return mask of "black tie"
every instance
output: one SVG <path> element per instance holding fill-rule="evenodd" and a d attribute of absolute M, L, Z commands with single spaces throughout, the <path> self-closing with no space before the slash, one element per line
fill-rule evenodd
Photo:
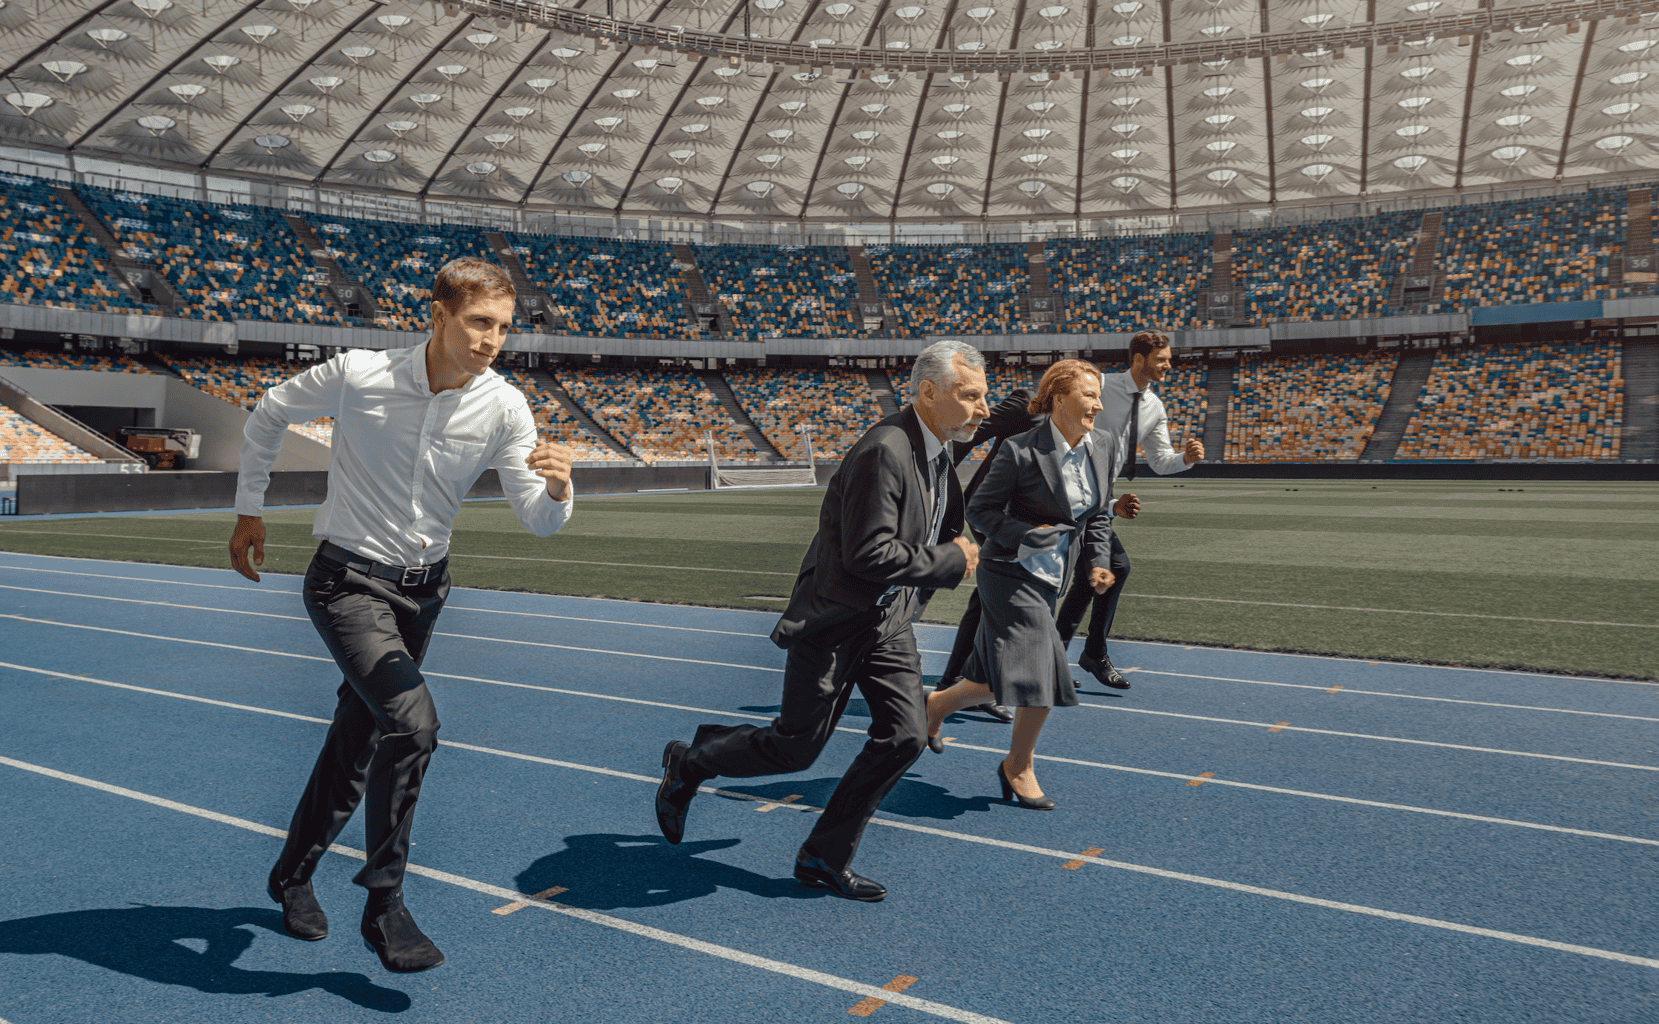
<path fill-rule="evenodd" d="M 935 501 L 929 540 L 930 545 L 938 542 L 945 507 L 947 499 L 944 493 L 946 476 L 950 468 L 950 461 L 946 452 L 942 451 L 935 461 L 934 489 Z"/>
<path fill-rule="evenodd" d="M 1132 398 L 1128 427 L 1128 440 L 1126 465 L 1124 475 L 1128 480 L 1134 480 L 1136 473 L 1136 452 L 1138 445 L 1138 414 L 1142 395 L 1142 391 L 1136 391 Z"/>

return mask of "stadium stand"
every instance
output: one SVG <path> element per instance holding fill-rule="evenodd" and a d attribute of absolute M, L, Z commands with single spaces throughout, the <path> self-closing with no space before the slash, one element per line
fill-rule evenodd
<path fill-rule="evenodd" d="M 1208 385 L 1207 364 L 1197 360 L 1183 360 L 1175 363 L 1164 382 L 1152 385 L 1154 391 L 1163 402 L 1168 419 L 1168 431 L 1172 446 L 1178 451 L 1188 438 L 1202 439 L 1208 407 Z M 1222 453 L 1208 454 L 1213 459 Z"/>
<path fill-rule="evenodd" d="M 80 352 L 50 352 L 38 349 L 31 349 L 20 353 L 0 349 L 0 365 L 11 365 L 53 369 L 66 369 L 99 372 L 120 372 L 146 374 L 153 371 L 123 354 L 86 353 Z"/>
<path fill-rule="evenodd" d="M 181 297 L 180 316 L 211 321 L 254 320 L 301 323 L 341 324 L 323 292 L 323 279 L 277 209 L 252 205 L 223 205 L 83 186 L 76 190 L 134 259 L 159 267 Z"/>
<path fill-rule="evenodd" d="M 686 288 L 669 244 L 509 233 L 505 234 L 532 282 L 546 292 L 554 306 L 553 313 L 571 319 L 574 334 L 652 338 L 700 339 L 703 335 L 686 308 Z"/>
<path fill-rule="evenodd" d="M 141 312 L 126 295 L 114 287 L 92 255 L 101 251 L 77 215 L 62 204 L 48 183 L 24 176 L 0 173 L 0 295 L 10 302 L 126 313 Z"/>
<path fill-rule="evenodd" d="M 1054 290 L 1063 297 L 1065 320 L 1062 331 L 1069 332 L 1193 329 L 1211 326 L 1199 309 L 1199 293 L 1209 285 L 1212 235 L 1205 233 L 1049 241 L 1048 265 Z"/>
<path fill-rule="evenodd" d="M 791 246 L 719 245 L 695 247 L 697 265 L 714 294 L 728 305 L 737 324 L 739 337 L 749 340 L 791 337 L 862 336 L 862 320 L 854 315 L 858 284 L 844 246 Z"/>
<path fill-rule="evenodd" d="M 1293 462 L 1357 460 L 1387 399 L 1396 358 L 1393 354 L 1373 353 L 1273 357 L 1244 353 L 1236 371 L 1227 424 L 1225 458 L 1229 462 Z"/>
<path fill-rule="evenodd" d="M 1587 194 L 1461 206 L 1444 211 L 1439 262 L 1446 272 L 1446 287 L 1440 308 L 1449 311 L 1478 306 L 1572 301 L 1616 297 L 1609 278 L 1611 256 L 1623 249 L 1626 198 L 1623 190 L 1593 190 Z"/>
<path fill-rule="evenodd" d="M 1620 456 L 1624 385 L 1620 349 L 1616 343 L 1586 342 L 1512 346 L 1482 346 L 1440 350 L 1395 456 L 1402 459 L 1614 459 Z"/>
<path fill-rule="evenodd" d="M 409 223 L 305 214 L 305 219 L 344 274 L 356 280 L 367 290 L 379 308 L 382 325 L 394 330 L 423 331 L 430 325 L 431 283 L 437 270 L 452 259 L 468 256 L 497 262 L 497 257 L 481 230 L 463 225 Z"/>
<path fill-rule="evenodd" d="M 572 448 L 577 461 L 626 461 L 624 457 L 600 441 L 545 388 L 533 373 L 520 369 L 497 366 L 497 372 L 525 395 L 541 434 L 554 441 Z"/>
<path fill-rule="evenodd" d="M 866 246 L 865 250 L 880 292 L 890 300 L 897 311 L 898 337 L 919 337 L 941 333 L 1016 333 L 1022 328 L 1018 316 L 1021 298 L 1028 286 L 1029 273 L 1026 247 L 1023 242 L 982 245 L 912 245 Z"/>
<path fill-rule="evenodd" d="M 285 381 L 315 364 L 254 359 L 229 360 L 203 356 L 187 358 L 163 355 L 164 360 L 192 386 L 245 409 L 252 410 L 267 389 Z M 303 424 L 290 425 L 290 429 L 326 445 L 332 442 L 333 418 L 325 416 Z"/>
<path fill-rule="evenodd" d="M 556 366 L 551 374 L 596 422 L 624 443 L 637 456 L 650 463 L 661 460 L 705 461 L 709 455 L 703 432 L 713 431 L 716 456 L 725 461 L 756 461 L 761 457 L 721 406 L 717 397 L 692 372 L 661 370 L 568 369 Z"/>
<path fill-rule="evenodd" d="M 1269 320 L 1317 320 L 1387 316 L 1392 283 L 1409 268 L 1420 212 L 1378 214 L 1367 217 L 1237 232 L 1233 236 L 1232 268 L 1235 280 L 1243 290 L 1252 318 Z"/>
<path fill-rule="evenodd" d="M 0 406 L 0 464 L 98 463 L 100 459 L 39 426 L 8 407 Z"/>
<path fill-rule="evenodd" d="M 806 453 L 802 440 L 795 430 L 803 422 L 811 426 L 814 458 L 838 460 L 867 429 L 882 418 L 881 408 L 862 370 L 827 368 L 820 370 L 781 370 L 777 369 L 727 370 L 724 375 L 743 410 L 785 458 L 804 460 Z"/>

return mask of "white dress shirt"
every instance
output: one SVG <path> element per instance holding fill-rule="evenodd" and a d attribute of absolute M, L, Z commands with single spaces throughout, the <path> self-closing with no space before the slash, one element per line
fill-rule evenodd
<path fill-rule="evenodd" d="M 236 510 L 240 515 L 261 516 L 270 474 L 288 425 L 334 416 L 327 498 L 315 516 L 313 534 L 375 561 L 402 566 L 434 564 L 447 556 L 452 523 L 466 492 L 486 467 L 497 469 L 505 493 L 522 525 L 537 536 L 552 535 L 571 517 L 572 496 L 559 503 L 547 493 L 545 480 L 529 469 L 524 461 L 536 444 L 536 426 L 525 397 L 490 369 L 460 388 L 431 393 L 425 359 L 428 342 L 410 349 L 346 352 L 266 391 L 246 424 L 241 451 Z"/>
<path fill-rule="evenodd" d="M 1075 447 L 1068 444 L 1062 432 L 1051 420 L 1049 425 L 1053 435 L 1056 450 L 1061 456 L 1060 476 L 1062 493 L 1059 497 L 1068 502 L 1072 519 L 1076 519 L 1093 506 L 1096 500 L 1096 483 L 1091 457 L 1091 435 L 1085 435 Z M 1075 531 L 1061 537 L 1055 547 L 1018 559 L 1021 565 L 1038 578 L 1058 588 L 1062 586 L 1067 556 L 1071 542 L 1076 535 Z"/>
<path fill-rule="evenodd" d="M 1150 381 L 1142 393 L 1138 417 L 1138 442 L 1146 452 L 1149 467 L 1162 476 L 1189 469 L 1183 454 L 1174 450 L 1169 438 L 1167 412 L 1161 400 L 1153 391 Z M 1102 412 L 1097 419 L 1101 425 L 1120 429 L 1116 464 L 1123 468 L 1136 453 L 1127 452 L 1128 422 L 1136 387 L 1132 372 L 1106 375 L 1102 381 L 1101 394 Z"/>

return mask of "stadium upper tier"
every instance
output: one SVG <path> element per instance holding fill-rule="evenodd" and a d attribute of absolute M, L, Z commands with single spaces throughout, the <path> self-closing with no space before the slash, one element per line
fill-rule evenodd
<path fill-rule="evenodd" d="M 943 334 L 1074 333 L 1193 329 L 1249 322 L 1375 317 L 1405 311 L 1404 276 L 1425 265 L 1445 289 L 1427 307 L 1448 312 L 1487 306 L 1619 297 L 1614 275 L 1630 230 L 1626 187 L 1578 195 L 1446 208 L 1438 234 L 1422 243 L 1423 213 L 1403 213 L 1239 231 L 1223 262 L 1213 233 L 1048 240 L 1040 248 L 1057 324 L 1032 316 L 1036 255 L 1023 243 L 867 246 L 868 287 L 891 311 L 873 330 L 884 336 L 915 338 Z M 380 327 L 418 332 L 427 325 L 432 275 L 447 261 L 464 255 L 503 260 L 482 229 L 296 213 L 79 187 L 79 193 L 128 258 L 154 266 L 172 283 L 183 317 L 330 324 L 348 323 L 327 295 L 328 272 L 318 266 L 289 221 L 302 221 L 340 272 L 361 284 L 375 302 Z M 733 338 L 856 337 L 867 334 L 853 253 L 843 246 L 695 245 L 626 241 L 506 232 L 503 237 L 530 283 L 550 299 L 551 330 L 578 335 L 696 340 L 707 336 L 696 312 L 696 278 L 728 313 Z M 0 297 L 15 302 L 124 311 L 133 303 L 113 286 L 99 247 L 77 216 L 48 188 L 28 178 L 0 175 Z M 1225 324 L 1212 320 L 1206 296 L 1219 287 L 1241 296 Z"/>
<path fill-rule="evenodd" d="M 1659 109 L 1647 70 L 1659 37 L 1651 3 L 1566 0 L 1466 4 L 1426 0 L 1072 4 L 758 3 L 524 2 L 143 0 L 88 5 L 7 3 L 0 11 L 6 63 L 0 134 L 8 144 L 193 174 L 235 176 L 285 188 L 377 192 L 400 200 L 688 222 L 888 223 L 1069 222 L 1421 194 L 1429 190 L 1582 180 L 1654 167 Z"/>

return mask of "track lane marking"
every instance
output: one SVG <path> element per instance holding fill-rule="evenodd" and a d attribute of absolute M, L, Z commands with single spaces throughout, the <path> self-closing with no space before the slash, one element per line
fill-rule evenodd
<path fill-rule="evenodd" d="M 767 803 L 755 809 L 758 812 L 768 812 L 788 805 L 803 798 L 802 794 L 792 794 L 783 797 L 776 801 Z"/>
<path fill-rule="evenodd" d="M 1088 862 L 1083 859 L 1073 859 L 1062 864 L 1061 867 L 1068 870 L 1078 870 Z M 1083 858 L 1095 857 L 1105 852 L 1103 848 L 1093 847 L 1088 847 L 1079 856 Z"/>
<path fill-rule="evenodd" d="M 1193 777 L 1184 784 L 1192 787 L 1201 786 L 1205 781 L 1215 778 L 1215 772 L 1203 772 Z"/>
<path fill-rule="evenodd" d="M 1659 839 L 1654 839 L 1410 805 L 1216 778 L 1209 783 L 1234 788 L 1390 810 L 1537 830 L 1582 837 L 1659 846 Z M 75 674 L 0 661 L 0 667 L 55 678 L 84 682 L 328 725 L 329 720 Z M 649 706 L 717 717 L 772 721 L 768 716 L 674 704 L 618 696 L 459 675 L 448 675 L 444 678 Z M 1192 774 L 1135 767 L 1048 754 L 1033 754 L 1035 759 L 1062 764 L 1186 781 Z M 661 782 L 658 778 L 513 753 L 442 740 L 446 744 L 487 753 L 647 781 Z M 947 737 L 953 748 L 993 754 L 1002 760 L 1008 753 L 1006 749 L 969 744 Z M 867 731 L 838 725 L 835 731 L 864 736 Z M 729 794 L 749 799 L 746 794 Z"/>
<path fill-rule="evenodd" d="M 514 901 L 491 911 L 492 914 L 506 916 L 531 905 L 533 901 L 550 901 L 552 897 L 568 891 L 567 887 L 555 886 L 532 895 L 525 900 Z"/>
<path fill-rule="evenodd" d="M 873 986 L 623 919 L 550 901 L 538 901 L 525 904 L 535 908 L 800 980 L 866 997 L 876 997 L 941 1018 L 972 1024 L 1010 1024 L 997 1018 Z M 0 764 L 177 812 L 276 838 L 286 838 L 286 831 L 263 824 L 0 755 Z M 524 895 L 513 890 L 441 870 L 410 863 L 407 872 L 513 902 L 522 901 Z M 365 852 L 336 844 L 328 850 L 357 860 L 366 860 Z"/>
<path fill-rule="evenodd" d="M 1404 923 L 1657 969 L 1657 959 L 1366 906 L 1176 871 L 968 834 L 877 817 L 871 823 L 911 832 L 1069 861 L 1074 859 L 1127 872 Z M 885 990 L 642 925 L 548 901 L 529 905 L 819 984 L 880 998 Z M 284 830 L 2 756 L 0 764 L 279 838 L 287 838 Z M 523 893 L 430 868 L 410 864 L 409 872 L 512 901 L 521 900 Z M 996 1019 L 922 1000 L 906 1003 L 902 997 L 888 1000 L 949 1019 L 989 1023 Z M 335 845 L 329 850 L 365 860 L 364 852 Z M 607 771 L 658 786 L 660 778 Z M 794 804 L 790 808 L 821 813 L 822 808 Z M 754 800 L 751 795 L 712 791 Z"/>
<path fill-rule="evenodd" d="M 871 996 L 865 998 L 847 1011 L 851 1015 L 867 1017 L 886 1004 L 886 1000 Z M 900 974 L 881 987 L 885 992 L 902 993 L 917 982 L 919 978 Z"/>

